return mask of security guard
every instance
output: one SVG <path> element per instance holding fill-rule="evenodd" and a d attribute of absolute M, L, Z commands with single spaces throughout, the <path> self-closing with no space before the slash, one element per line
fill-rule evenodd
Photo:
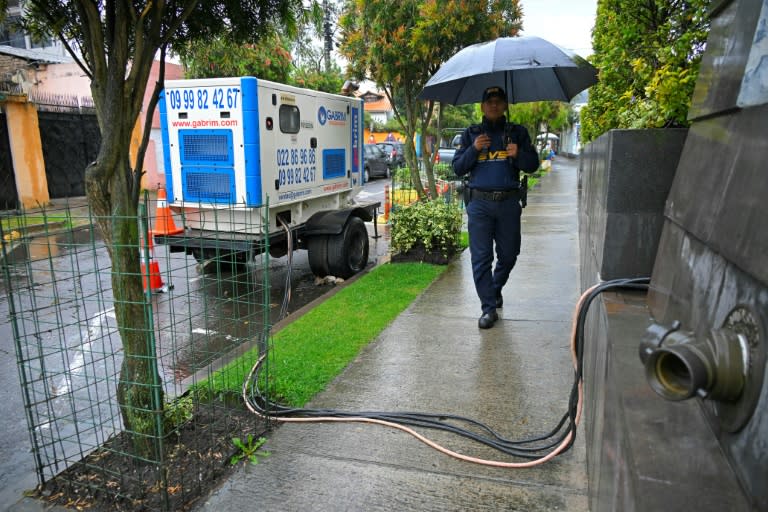
<path fill-rule="evenodd" d="M 482 329 L 490 329 L 499 318 L 495 309 L 503 305 L 502 290 L 516 262 L 521 246 L 521 218 L 520 171 L 532 173 L 538 169 L 539 161 L 526 127 L 506 122 L 507 96 L 502 87 L 490 87 L 483 92 L 481 108 L 483 116 L 482 124 L 469 126 L 462 134 L 461 147 L 456 151 L 452 163 L 456 175 L 465 177 L 465 200 L 467 206 L 469 241 L 474 282 L 482 307 L 482 314 L 477 325 Z M 497 262 L 492 270 L 495 242 Z"/>

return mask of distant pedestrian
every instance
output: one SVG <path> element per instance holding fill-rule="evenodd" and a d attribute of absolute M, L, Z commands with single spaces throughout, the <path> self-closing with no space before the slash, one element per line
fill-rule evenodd
<path fill-rule="evenodd" d="M 395 140 L 395 138 L 392 132 L 389 132 L 386 138 L 386 141 L 389 142 L 394 142 Z"/>
<path fill-rule="evenodd" d="M 503 306 L 502 290 L 515 264 L 520 251 L 521 235 L 520 171 L 533 172 L 538 169 L 539 159 L 526 127 L 506 121 L 507 97 L 502 87 L 490 87 L 483 92 L 481 107 L 483 118 L 481 124 L 468 127 L 462 134 L 461 145 L 456 151 L 452 163 L 456 176 L 466 176 L 465 199 L 467 206 L 469 242 L 475 287 L 481 302 L 482 314 L 478 322 L 480 329 L 489 329 L 498 319 L 496 309 Z M 495 243 L 496 265 L 492 269 Z"/>

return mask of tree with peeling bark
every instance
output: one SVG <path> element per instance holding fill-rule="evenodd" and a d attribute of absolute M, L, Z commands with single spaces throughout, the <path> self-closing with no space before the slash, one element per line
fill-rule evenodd
<path fill-rule="evenodd" d="M 406 137 L 406 160 L 419 196 L 423 198 L 427 196 L 420 179 L 414 143 L 416 133 L 427 134 L 435 106 L 433 101 L 421 101 L 418 96 L 429 78 L 438 70 L 440 65 L 464 47 L 504 36 L 515 36 L 521 28 L 522 11 L 517 0 L 488 0 L 469 2 L 458 2 L 451 0 L 348 0 L 341 17 L 342 37 L 340 51 L 350 62 L 348 73 L 359 79 L 371 79 L 383 90 L 393 107 L 395 115 Z M 432 169 L 435 155 L 425 159 L 425 169 L 430 195 L 436 197 L 437 193 Z M 427 155 L 426 137 L 422 137 L 422 154 Z"/>
<path fill-rule="evenodd" d="M 102 139 L 97 158 L 85 170 L 86 194 L 112 261 L 112 284 L 116 316 L 124 353 L 117 395 L 125 430 L 132 435 L 137 453 L 155 456 L 153 438 L 163 434 L 162 410 L 163 406 L 162 384 L 157 368 L 153 344 L 147 342 L 153 330 L 145 311 L 146 300 L 140 274 L 138 210 L 143 162 L 149 139 L 151 120 L 163 83 L 165 57 L 167 53 L 192 41 L 220 36 L 228 38 L 232 43 L 255 42 L 262 36 L 279 28 L 295 33 L 296 23 L 302 12 L 302 0 L 255 0 L 247 3 L 234 0 L 162 0 L 146 2 L 138 0 L 32 0 L 25 3 L 25 28 L 34 35 L 58 38 L 91 80 L 91 89 Z M 137 154 L 132 158 L 130 152 L 132 135 L 140 115 L 151 68 L 157 54 L 160 59 L 160 73 L 148 108 Z"/>

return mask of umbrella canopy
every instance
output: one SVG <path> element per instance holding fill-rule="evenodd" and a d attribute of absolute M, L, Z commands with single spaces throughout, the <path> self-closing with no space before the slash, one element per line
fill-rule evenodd
<path fill-rule="evenodd" d="M 486 88 L 494 86 L 505 87 L 509 103 L 516 103 L 552 100 L 568 101 L 580 92 L 597 82 L 597 70 L 584 59 L 576 54 L 538 37 L 526 36 L 522 37 L 504 37 L 488 42 L 472 45 L 461 50 L 443 64 L 429 80 L 420 94 L 420 99 L 435 100 L 451 104 L 479 103 Z"/>

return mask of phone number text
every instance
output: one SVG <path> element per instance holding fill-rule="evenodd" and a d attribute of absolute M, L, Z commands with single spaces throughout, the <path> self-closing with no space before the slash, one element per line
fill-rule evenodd
<path fill-rule="evenodd" d="M 225 88 L 220 87 L 217 88 L 172 89 L 168 91 L 168 102 L 171 110 L 189 110 L 228 109 L 234 109 L 238 108 L 238 104 L 240 89 L 235 87 Z"/>
<path fill-rule="evenodd" d="M 316 149 L 293 149 L 278 149 L 276 152 L 276 160 L 278 171 L 278 181 L 280 186 L 306 183 L 310 183 L 316 180 Z"/>

